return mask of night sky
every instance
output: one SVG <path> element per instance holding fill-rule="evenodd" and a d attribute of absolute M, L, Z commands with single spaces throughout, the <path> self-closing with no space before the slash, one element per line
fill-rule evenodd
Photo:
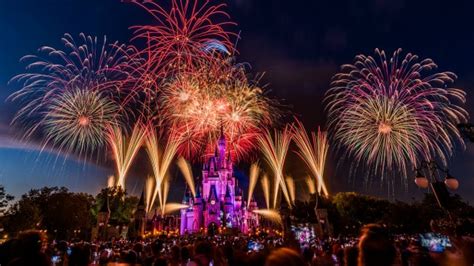
<path fill-rule="evenodd" d="M 340 65 L 353 62 L 354 56 L 361 53 L 372 54 L 375 48 L 383 49 L 390 54 L 397 48 L 433 59 L 442 71 L 454 71 L 459 77 L 455 86 L 463 88 L 468 93 L 466 108 L 472 114 L 474 110 L 474 103 L 471 90 L 474 85 L 474 29 L 472 21 L 473 1 L 349 0 L 332 1 L 234 0 L 225 1 L 228 5 L 227 11 L 238 25 L 232 30 L 241 31 L 237 48 L 240 52 L 237 61 L 250 63 L 253 74 L 264 73 L 263 84 L 267 84 L 271 97 L 278 99 L 309 128 L 316 129 L 318 125 L 324 126 L 325 116 L 321 102 L 331 78 L 338 70 Z M 152 23 L 151 18 L 135 5 L 122 3 L 118 0 L 0 0 L 0 184 L 4 184 L 8 192 L 18 196 L 33 188 L 49 185 L 66 186 L 75 191 L 83 191 L 95 194 L 106 182 L 107 176 L 114 173 L 113 168 L 103 164 L 88 163 L 51 152 L 40 152 L 36 143 L 21 144 L 14 138 L 19 132 L 11 131 L 9 124 L 18 107 L 5 100 L 7 96 L 19 88 L 18 84 L 7 84 L 11 77 L 23 71 L 24 65 L 18 62 L 23 55 L 35 53 L 40 46 L 61 47 L 60 39 L 65 32 L 77 37 L 81 32 L 91 35 L 101 36 L 106 35 L 109 41 L 129 42 L 131 32 L 128 27 L 137 24 Z M 422 195 L 422 191 L 415 187 L 410 176 L 407 189 L 403 186 L 396 186 L 392 194 L 384 185 L 361 186 L 361 181 L 350 182 L 346 166 L 335 171 L 338 155 L 331 153 L 328 169 L 329 188 L 333 192 L 354 190 L 366 193 L 405 200 Z M 458 150 L 449 165 L 452 174 L 460 180 L 459 194 L 470 201 L 474 201 L 474 194 L 470 193 L 474 187 L 474 144 L 467 143 L 467 151 Z M 127 186 L 131 193 L 136 194 L 141 191 L 144 170 L 148 162 L 143 158 L 138 158 Z M 302 168 L 290 158 L 289 169 Z M 174 190 L 179 191 L 181 181 L 176 180 Z"/>

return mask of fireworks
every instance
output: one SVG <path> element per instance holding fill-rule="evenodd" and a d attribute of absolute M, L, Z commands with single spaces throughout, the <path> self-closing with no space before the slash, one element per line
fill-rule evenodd
<path fill-rule="evenodd" d="M 277 224 L 282 225 L 283 225 L 283 221 L 281 216 L 276 210 L 270 209 L 261 209 L 257 210 L 253 210 L 254 213 L 258 214 L 264 218 Z"/>
<path fill-rule="evenodd" d="M 150 160 L 154 175 L 155 181 L 155 187 L 151 201 L 150 207 L 152 206 L 158 195 L 159 204 L 161 209 L 164 210 L 164 206 L 166 202 L 167 194 L 166 190 L 169 189 L 165 186 L 170 185 L 165 181 L 164 183 L 170 165 L 174 158 L 177 150 L 180 143 L 180 140 L 174 136 L 173 132 L 168 133 L 170 134 L 167 140 L 164 147 L 160 149 L 160 140 L 155 130 L 151 128 L 145 138 L 146 149 L 148 156 Z"/>
<path fill-rule="evenodd" d="M 149 176 L 146 180 L 145 187 L 146 207 L 146 211 L 149 212 L 153 206 L 151 205 L 153 204 L 152 199 L 155 187 L 155 180 L 153 176 Z"/>
<path fill-rule="evenodd" d="M 112 175 L 108 177 L 107 182 L 107 187 L 110 188 L 114 187 L 116 183 L 115 179 L 116 178 Z"/>
<path fill-rule="evenodd" d="M 192 194 L 193 198 L 197 197 L 196 196 L 195 188 L 194 179 L 191 166 L 183 157 L 180 157 L 177 162 L 177 164 L 180 169 L 189 188 Z"/>
<path fill-rule="evenodd" d="M 353 65 L 343 65 L 342 72 L 334 76 L 332 86 L 325 99 L 328 116 L 328 125 L 332 138 L 342 147 L 347 150 L 347 154 L 355 159 L 357 163 L 366 162 L 377 172 L 384 173 L 390 170 L 400 171 L 406 177 L 406 171 L 421 161 L 438 159 L 444 164 L 451 155 L 456 142 L 464 144 L 456 128 L 457 124 L 466 121 L 468 114 L 459 104 L 465 102 L 465 91 L 447 86 L 456 79 L 456 74 L 449 72 L 435 72 L 437 65 L 430 59 L 418 60 L 418 56 L 409 53 L 404 58 L 400 58 L 401 49 L 396 51 L 388 61 L 384 52 L 375 49 L 376 58 L 358 54 Z"/>
<path fill-rule="evenodd" d="M 288 190 L 289 197 L 292 203 L 294 204 L 296 199 L 296 190 L 295 183 L 293 178 L 289 176 L 287 176 L 285 180 L 286 181 L 286 185 Z"/>
<path fill-rule="evenodd" d="M 262 152 L 268 164 L 272 170 L 274 175 L 273 208 L 276 208 L 277 204 L 277 200 L 279 188 L 281 187 L 284 196 L 289 206 L 291 207 L 291 200 L 290 200 L 286 184 L 285 184 L 283 176 L 283 168 L 288 150 L 292 137 L 291 131 L 289 127 L 285 127 L 283 131 L 279 131 L 275 130 L 273 138 L 271 134 L 268 130 L 263 134 L 258 136 L 258 141 Z"/>
<path fill-rule="evenodd" d="M 176 203 L 167 203 L 164 207 L 162 211 L 162 215 L 163 215 L 177 211 L 183 209 L 189 208 L 189 206 L 184 204 Z"/>
<path fill-rule="evenodd" d="M 70 152 L 76 152 L 79 154 L 83 154 L 91 152 L 104 145 L 108 127 L 115 124 L 118 108 L 114 103 L 101 96 L 97 91 L 89 91 L 78 89 L 77 90 L 67 91 L 63 94 L 56 96 L 46 108 L 47 110 L 42 123 L 44 130 L 46 143 L 51 143 L 63 150 Z"/>
<path fill-rule="evenodd" d="M 125 181 L 126 175 L 133 161 L 141 146 L 146 135 L 146 130 L 140 124 L 136 124 L 132 131 L 132 133 L 127 141 L 122 130 L 118 127 L 110 127 L 108 134 L 108 139 L 109 145 L 112 150 L 113 156 L 115 163 L 118 176 L 116 182 L 117 180 L 117 185 L 125 189 Z"/>
<path fill-rule="evenodd" d="M 25 130 L 24 137 L 29 138 L 38 133 L 46 135 L 46 140 L 70 151 L 88 152 L 101 146 L 104 142 L 104 130 L 109 122 L 115 121 L 119 108 L 115 102 L 119 96 L 123 82 L 130 77 L 127 71 L 134 62 L 130 60 L 133 48 L 116 43 L 108 44 L 105 37 L 101 43 L 96 37 L 80 34 L 80 41 L 76 42 L 68 33 L 62 39 L 66 50 L 61 50 L 46 46 L 40 48 L 38 56 L 30 55 L 23 57 L 22 61 L 29 62 L 26 68 L 28 72 L 15 76 L 11 80 L 21 84 L 22 88 L 10 96 L 11 100 L 18 101 L 23 105 L 13 119 L 13 123 L 21 125 Z"/>
<path fill-rule="evenodd" d="M 133 0 L 132 2 L 144 9 L 149 13 L 156 22 L 152 25 L 143 25 L 131 27 L 135 34 L 134 39 L 143 39 L 147 42 L 148 48 L 142 53 L 146 53 L 148 58 L 148 73 L 158 73 L 166 75 L 180 71 L 187 71 L 195 66 L 195 61 L 203 58 L 212 59 L 214 51 L 221 52 L 228 54 L 233 53 L 234 49 L 231 40 L 232 33 L 225 30 L 228 27 L 236 24 L 231 22 L 227 13 L 223 9 L 226 4 L 213 5 L 207 0 L 200 4 L 198 0 L 171 0 L 171 7 L 167 9 L 154 1 L 145 1 Z"/>
<path fill-rule="evenodd" d="M 268 177 L 268 175 L 264 174 L 261 180 L 262 191 L 263 191 L 264 196 L 267 209 L 271 208 L 270 207 L 270 181 Z"/>
<path fill-rule="evenodd" d="M 307 176 L 305 180 L 305 182 L 308 188 L 309 194 L 313 194 L 316 193 L 316 186 L 314 180 L 311 176 Z"/>
<path fill-rule="evenodd" d="M 180 154 L 189 158 L 197 151 L 206 151 L 211 154 L 222 130 L 228 142 L 232 144 L 230 148 L 233 156 L 238 159 L 249 153 L 255 145 L 257 134 L 261 128 L 270 125 L 277 113 L 273 111 L 273 103 L 263 94 L 263 90 L 247 81 L 246 77 L 242 78 L 239 67 L 224 67 L 225 72 L 217 71 L 211 71 L 209 65 L 204 65 L 200 73 L 183 73 L 164 86 L 160 106 L 162 110 L 162 114 L 177 131 L 182 132 L 185 145 L 180 150 Z"/>
<path fill-rule="evenodd" d="M 252 199 L 255 186 L 256 185 L 260 170 L 259 165 L 256 163 L 255 163 L 251 165 L 250 170 L 249 183 L 247 204 L 247 208 L 249 208 L 251 200 Z"/>
<path fill-rule="evenodd" d="M 292 127 L 293 131 L 293 139 L 297 145 L 299 150 L 296 152 L 305 163 L 310 170 L 313 176 L 317 181 L 317 190 L 319 194 L 323 192 L 325 196 L 328 196 L 328 192 L 324 180 L 324 171 L 327 153 L 329 148 L 326 132 L 322 132 L 318 129 L 317 135 L 315 132 L 311 132 L 311 140 L 309 137 L 302 123 L 297 120 L 296 125 Z"/>

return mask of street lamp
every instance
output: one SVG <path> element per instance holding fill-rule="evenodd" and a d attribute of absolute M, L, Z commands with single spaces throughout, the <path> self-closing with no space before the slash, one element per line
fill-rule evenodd
<path fill-rule="evenodd" d="M 447 196 L 448 198 L 449 193 L 446 188 L 451 190 L 455 190 L 459 187 L 459 183 L 457 179 L 450 175 L 449 170 L 441 167 L 434 161 L 422 161 L 419 168 L 415 169 L 416 173 L 415 180 L 416 185 L 420 188 L 425 189 L 431 186 L 431 189 L 440 207 L 444 209 L 443 204 L 441 203 L 445 203 Z M 447 175 L 445 177 L 444 183 L 437 179 L 437 172 L 441 172 Z M 422 174 L 424 169 L 428 171 L 430 180 Z"/>
<path fill-rule="evenodd" d="M 446 175 L 444 182 L 447 188 L 452 189 L 450 190 L 455 190 L 459 187 L 459 183 L 457 179 L 450 175 L 449 170 L 441 167 L 434 161 L 423 161 L 419 168 L 415 169 L 416 171 L 415 182 L 418 187 L 424 189 L 428 188 L 430 182 L 429 182 L 428 178 L 423 175 L 422 172 L 423 169 L 427 169 L 430 174 L 431 183 L 438 182 L 440 181 L 436 177 L 436 170 L 445 173 Z"/>

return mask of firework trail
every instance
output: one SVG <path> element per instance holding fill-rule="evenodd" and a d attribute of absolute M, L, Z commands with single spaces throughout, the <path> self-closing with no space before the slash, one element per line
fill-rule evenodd
<path fill-rule="evenodd" d="M 177 162 L 177 164 L 182 173 L 187 184 L 192 194 L 193 198 L 197 197 L 196 196 L 194 180 L 192 169 L 191 165 L 182 157 L 180 157 Z"/>
<path fill-rule="evenodd" d="M 109 145 L 112 151 L 113 156 L 115 163 L 118 176 L 116 182 L 117 180 L 117 185 L 125 189 L 125 181 L 126 175 L 134 159 L 142 145 L 144 139 L 146 135 L 146 131 L 141 124 L 136 124 L 132 131 L 130 136 L 127 141 L 123 131 L 118 127 L 110 127 L 108 134 L 108 139 Z"/>
<path fill-rule="evenodd" d="M 307 176 L 305 180 L 305 182 L 308 188 L 309 194 L 313 194 L 316 193 L 316 186 L 314 180 L 311 176 Z"/>
<path fill-rule="evenodd" d="M 107 187 L 110 188 L 114 187 L 116 183 L 115 179 L 116 178 L 112 175 L 108 177 L 107 183 Z"/>
<path fill-rule="evenodd" d="M 254 213 L 258 214 L 264 218 L 270 221 L 280 225 L 283 225 L 283 221 L 281 216 L 276 210 L 270 209 L 261 209 L 257 210 L 253 210 Z"/>
<path fill-rule="evenodd" d="M 263 190 L 266 206 L 268 210 L 270 207 L 270 179 L 269 179 L 267 174 L 264 174 L 261 180 L 262 192 Z"/>
<path fill-rule="evenodd" d="M 256 185 L 258 178 L 260 170 L 258 163 L 253 163 L 250 168 L 249 183 L 249 188 L 247 204 L 247 208 L 249 208 L 251 200 L 253 196 L 254 189 Z"/>
<path fill-rule="evenodd" d="M 383 178 L 385 173 L 396 170 L 406 177 L 406 172 L 422 160 L 440 160 L 444 166 L 452 153 L 456 143 L 464 144 L 456 125 L 467 120 L 468 114 L 460 105 L 465 102 L 465 94 L 464 90 L 448 87 L 457 77 L 453 72 L 436 72 L 437 65 L 430 59 L 419 60 L 418 56 L 410 53 L 401 58 L 401 49 L 395 51 L 388 61 L 384 51 L 375 49 L 376 57 L 361 55 L 356 56 L 354 65 L 343 65 L 342 71 L 334 76 L 332 84 L 325 98 L 329 132 L 341 149 L 347 150 L 346 155 L 354 159 L 357 164 L 366 162 Z"/>
<path fill-rule="evenodd" d="M 293 141 L 297 144 L 298 150 L 296 152 L 299 156 L 305 163 L 310 170 L 313 176 L 317 181 L 317 190 L 320 195 L 322 191 L 325 196 L 328 196 L 328 191 L 325 184 L 324 179 L 324 171 L 329 145 L 327 138 L 327 134 L 318 130 L 317 135 L 315 132 L 311 132 L 311 140 L 308 135 L 303 125 L 300 121 L 296 120 L 296 125 L 292 125 L 293 137 Z"/>
<path fill-rule="evenodd" d="M 173 132 L 170 132 L 165 144 L 163 148 L 160 147 L 160 143 L 161 139 L 153 128 L 150 128 L 147 133 L 145 139 L 145 145 L 148 156 L 153 170 L 155 181 L 155 189 L 153 195 L 151 199 L 151 207 L 158 196 L 159 203 L 160 209 L 164 210 L 164 190 L 163 185 L 169 168 L 175 156 L 180 143 L 179 137 L 178 139 Z"/>
<path fill-rule="evenodd" d="M 287 176 L 285 180 L 286 181 L 286 185 L 288 190 L 289 197 L 292 203 L 294 204 L 296 199 L 296 189 L 294 180 L 291 176 Z"/>
<path fill-rule="evenodd" d="M 290 143 L 292 138 L 292 134 L 290 128 L 287 126 L 281 131 L 274 130 L 274 137 L 272 137 L 272 134 L 267 130 L 262 134 L 258 136 L 258 141 L 261 151 L 264 155 L 265 159 L 273 172 L 274 179 L 273 204 L 273 208 L 276 208 L 279 188 L 281 187 L 284 196 L 289 206 L 291 207 L 291 200 L 290 200 L 286 184 L 285 185 L 283 174 L 283 168 Z"/>
<path fill-rule="evenodd" d="M 153 204 L 152 200 L 153 194 L 155 187 L 155 180 L 153 176 L 149 176 L 146 181 L 145 186 L 146 205 L 146 211 L 149 212 L 152 208 L 153 207 L 152 204 Z"/>
<path fill-rule="evenodd" d="M 102 42 L 96 38 L 81 33 L 77 42 L 70 34 L 65 34 L 62 40 L 64 44 L 64 50 L 57 49 L 46 46 L 39 48 L 39 55 L 27 55 L 20 60 L 28 63 L 26 67 L 27 72 L 13 77 L 10 81 L 20 83 L 22 88 L 8 98 L 23 105 L 11 122 L 25 129 L 23 137 L 30 138 L 38 135 L 45 135 L 46 144 L 53 144 L 66 148 L 68 152 L 73 151 L 81 153 L 87 153 L 100 147 L 104 142 L 104 129 L 108 126 L 114 126 L 115 121 L 121 118 L 119 110 L 120 104 L 118 100 L 125 89 L 123 83 L 131 77 L 129 71 L 135 63 L 130 58 L 135 48 L 116 43 L 108 44 L 105 36 Z"/>
<path fill-rule="evenodd" d="M 163 215 L 167 214 L 172 213 L 179 210 L 189 208 L 189 206 L 184 204 L 176 203 L 167 203 L 164 207 L 162 212 L 162 216 Z"/>

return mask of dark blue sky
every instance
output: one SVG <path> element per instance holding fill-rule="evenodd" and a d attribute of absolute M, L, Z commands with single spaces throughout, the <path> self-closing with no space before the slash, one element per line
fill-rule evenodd
<path fill-rule="evenodd" d="M 354 55 L 361 53 L 372 53 L 376 46 L 390 53 L 399 46 L 405 51 L 434 59 L 441 69 L 455 72 L 460 78 L 455 84 L 468 92 L 467 109 L 471 114 L 474 110 L 471 89 L 474 85 L 474 28 L 472 24 L 473 1 L 356 0 L 325 1 L 235 0 L 228 2 L 228 12 L 239 25 L 234 29 L 241 30 L 241 39 L 238 44 L 240 54 L 237 60 L 251 63 L 254 73 L 266 72 L 263 81 L 268 84 L 273 96 L 281 100 L 300 116 L 308 127 L 314 128 L 325 122 L 321 101 L 322 96 L 327 89 L 331 78 L 341 64 L 352 62 Z M 107 35 L 109 40 L 128 41 L 132 33 L 127 28 L 135 24 L 152 22 L 147 14 L 133 5 L 114 0 L 0 0 L 0 182 L 16 195 L 26 192 L 30 188 L 45 185 L 64 185 L 78 191 L 96 192 L 99 185 L 105 184 L 107 175 L 114 173 L 112 168 L 96 166 L 62 158 L 47 153 L 39 154 L 32 145 L 20 149 L 11 138 L 14 133 L 10 131 L 8 125 L 17 106 L 5 101 L 6 97 L 19 87 L 15 84 L 7 85 L 8 80 L 14 75 L 22 72 L 24 66 L 17 61 L 24 55 L 34 53 L 42 44 L 59 48 L 62 35 L 67 32 L 76 37 L 80 32 L 100 36 Z M 468 151 L 458 151 L 451 163 L 452 174 L 459 178 L 461 185 L 459 194 L 473 202 L 474 196 L 470 191 L 474 188 L 474 144 L 468 144 Z M 350 190 L 360 190 L 358 185 L 349 184 L 346 171 L 333 172 L 334 160 L 329 164 L 330 186 L 333 191 Z M 400 187 L 395 190 L 396 197 L 406 199 L 420 194 L 410 180 L 408 191 Z M 366 191 L 373 194 L 388 195 L 385 187 L 373 186 Z M 140 178 L 137 174 L 128 188 L 135 188 L 134 193 L 140 190 Z M 140 173 L 146 161 L 140 160 L 136 163 L 135 172 Z"/>

